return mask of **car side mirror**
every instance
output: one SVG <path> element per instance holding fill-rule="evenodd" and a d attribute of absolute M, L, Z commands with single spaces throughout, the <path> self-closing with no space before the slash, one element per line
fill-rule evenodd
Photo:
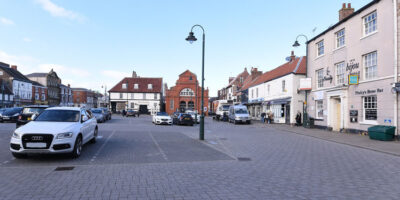
<path fill-rule="evenodd" d="M 88 117 L 84 115 L 82 115 L 82 119 L 81 122 L 86 122 L 88 119 Z"/>
<path fill-rule="evenodd" d="M 34 121 L 37 116 L 36 112 L 35 114 L 32 115 L 31 120 Z"/>

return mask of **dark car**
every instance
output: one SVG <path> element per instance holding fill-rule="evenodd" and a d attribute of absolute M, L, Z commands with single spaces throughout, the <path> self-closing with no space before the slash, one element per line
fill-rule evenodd
<path fill-rule="evenodd" d="M 90 110 L 92 114 L 96 119 L 98 123 L 104 123 L 106 120 L 106 114 L 105 114 L 103 109 L 97 108 L 94 108 L 90 109 Z"/>
<path fill-rule="evenodd" d="M 136 111 L 130 109 L 130 111 L 129 109 L 126 113 L 126 117 L 136 117 L 137 113 Z"/>
<path fill-rule="evenodd" d="M 181 113 L 177 118 L 177 124 L 180 125 L 188 125 L 193 126 L 194 122 L 192 116 L 189 114 Z"/>
<path fill-rule="evenodd" d="M 173 122 L 173 124 L 178 124 L 178 118 L 181 113 L 179 112 L 175 112 L 171 115 Z"/>
<path fill-rule="evenodd" d="M 106 120 L 111 120 L 112 116 L 112 114 L 108 108 L 101 108 L 104 112 L 104 113 L 106 116 Z"/>
<path fill-rule="evenodd" d="M 8 109 L 6 108 L 0 108 L 0 122 L 2 122 L 2 117 L 3 113 Z"/>
<path fill-rule="evenodd" d="M 26 106 L 22 109 L 22 113 L 20 114 L 16 123 L 16 126 L 17 128 L 21 126 L 26 124 L 32 120 L 33 115 L 38 115 L 46 109 L 49 107 L 46 105 L 33 105 L 31 106 Z"/>
<path fill-rule="evenodd" d="M 8 109 L 3 113 L 2 117 L 2 121 L 5 122 L 16 122 L 21 113 L 23 109 L 22 107 L 13 107 L 15 108 Z"/>

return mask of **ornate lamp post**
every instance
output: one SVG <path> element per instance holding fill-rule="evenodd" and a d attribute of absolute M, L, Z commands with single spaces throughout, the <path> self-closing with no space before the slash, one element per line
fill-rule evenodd
<path fill-rule="evenodd" d="M 305 43 L 306 47 L 306 75 L 307 77 L 308 61 L 308 40 L 307 36 L 301 34 L 296 37 L 296 40 L 292 46 L 295 47 L 299 47 L 300 45 L 298 41 L 299 36 L 300 37 L 304 37 L 306 41 Z M 306 122 L 308 121 L 307 104 L 307 92 L 305 89 L 305 99 L 303 105 L 303 126 L 306 127 Z"/>
<path fill-rule="evenodd" d="M 198 39 L 194 36 L 193 29 L 196 27 L 198 27 L 202 29 L 203 33 L 202 38 L 203 36 L 202 47 L 202 75 L 201 84 L 202 82 L 201 91 L 201 107 L 200 126 L 199 140 L 204 140 L 204 63 L 205 45 L 205 33 L 204 29 L 201 25 L 197 25 L 197 24 L 192 27 L 188 37 L 185 39 L 189 42 L 192 43 Z"/>

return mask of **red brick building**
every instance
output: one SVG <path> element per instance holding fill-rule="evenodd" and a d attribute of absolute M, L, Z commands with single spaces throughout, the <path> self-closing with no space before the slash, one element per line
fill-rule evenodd
<path fill-rule="evenodd" d="M 46 87 L 39 83 L 35 81 L 32 81 L 32 104 L 39 105 L 48 105 L 47 95 L 48 91 L 47 92 L 47 87 Z"/>
<path fill-rule="evenodd" d="M 193 73 L 187 70 L 179 75 L 179 79 L 176 82 L 176 86 L 169 88 L 171 89 L 165 88 L 166 92 L 166 100 L 165 98 L 166 105 L 165 109 L 168 114 L 172 114 L 174 112 L 178 111 L 183 112 L 186 110 L 197 110 L 199 114 L 201 110 L 201 88 L 199 85 L 201 82 L 197 80 L 197 76 Z M 209 93 L 208 89 L 204 89 L 204 107 L 208 108 L 208 103 Z M 204 113 L 207 115 L 208 111 Z"/>

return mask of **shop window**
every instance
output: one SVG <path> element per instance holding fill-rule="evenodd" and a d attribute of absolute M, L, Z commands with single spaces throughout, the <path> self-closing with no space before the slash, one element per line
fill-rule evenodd
<path fill-rule="evenodd" d="M 363 56 L 364 65 L 365 71 L 365 79 L 367 80 L 377 78 L 377 51 L 370 53 Z"/>
<path fill-rule="evenodd" d="M 377 96 L 365 96 L 367 97 L 363 97 L 364 119 L 364 121 L 376 121 L 377 119 Z"/>
<path fill-rule="evenodd" d="M 377 12 L 375 11 L 371 13 L 363 18 L 364 28 L 364 34 L 365 36 L 375 32 L 377 31 Z"/>
<path fill-rule="evenodd" d="M 319 119 L 323 119 L 323 102 L 322 100 L 318 100 L 314 102 L 316 102 L 316 118 Z"/>
<path fill-rule="evenodd" d="M 336 64 L 336 84 L 339 85 L 340 85 L 345 83 L 345 63 L 343 62 Z"/>

